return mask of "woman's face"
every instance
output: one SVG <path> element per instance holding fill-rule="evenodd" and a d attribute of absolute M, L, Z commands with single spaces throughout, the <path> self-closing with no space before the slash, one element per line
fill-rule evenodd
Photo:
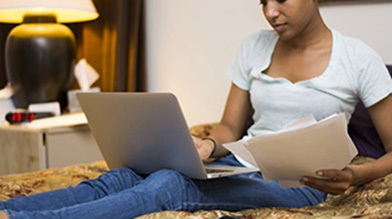
<path fill-rule="evenodd" d="M 299 35 L 305 31 L 316 17 L 318 14 L 318 9 L 317 0 L 260 0 L 260 5 L 262 6 L 262 10 L 267 20 L 280 37 L 282 39 L 291 39 Z"/>

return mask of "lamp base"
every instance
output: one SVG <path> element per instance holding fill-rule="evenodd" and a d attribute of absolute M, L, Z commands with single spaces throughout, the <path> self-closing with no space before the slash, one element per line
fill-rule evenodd
<path fill-rule="evenodd" d="M 55 15 L 26 15 L 24 19 L 24 23 L 12 29 L 7 39 L 5 50 L 7 77 L 14 91 L 13 100 L 16 108 L 27 108 L 30 103 L 37 103 L 59 101 L 62 111 L 66 108 L 68 103 L 67 98 L 67 90 L 71 87 L 73 82 L 74 68 L 76 60 L 76 44 L 74 36 L 71 30 L 64 25 L 57 23 Z"/>

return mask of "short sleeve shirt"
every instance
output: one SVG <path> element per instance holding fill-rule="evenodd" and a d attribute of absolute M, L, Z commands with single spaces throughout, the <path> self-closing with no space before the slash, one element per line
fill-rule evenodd
<path fill-rule="evenodd" d="M 273 78 L 263 72 L 269 67 L 274 49 L 279 37 L 274 31 L 263 30 L 252 35 L 244 41 L 237 57 L 229 67 L 228 74 L 234 84 L 240 88 L 249 91 L 254 112 L 253 118 L 254 124 L 249 128 L 247 138 L 276 132 L 295 121 L 309 115 L 313 115 L 318 121 L 335 113 L 345 113 L 348 122 L 356 104 L 361 99 L 367 108 L 388 96 L 392 91 L 392 80 L 382 59 L 376 52 L 360 40 L 345 36 L 336 31 L 332 30 L 333 41 L 331 57 L 328 66 L 320 76 L 306 80 L 294 83 L 284 78 Z"/>

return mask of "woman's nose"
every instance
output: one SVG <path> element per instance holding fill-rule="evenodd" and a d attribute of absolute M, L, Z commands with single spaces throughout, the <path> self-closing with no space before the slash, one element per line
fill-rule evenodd
<path fill-rule="evenodd" d="M 276 2 L 270 1 L 264 6 L 263 5 L 263 10 L 266 17 L 271 19 L 276 18 L 279 14 L 279 10 L 277 9 L 279 9 L 277 4 L 274 3 Z"/>

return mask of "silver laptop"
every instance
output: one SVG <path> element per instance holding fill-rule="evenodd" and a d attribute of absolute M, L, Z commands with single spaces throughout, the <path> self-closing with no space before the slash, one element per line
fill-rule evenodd
<path fill-rule="evenodd" d="M 89 125 L 102 154 L 110 169 L 130 166 L 135 172 L 142 174 L 149 174 L 160 169 L 174 169 L 191 178 L 202 179 L 215 178 L 244 173 L 257 171 L 257 169 L 227 166 L 220 166 L 204 165 L 200 159 L 179 104 L 177 99 L 172 93 L 129 93 L 115 92 L 109 93 L 104 92 L 102 93 L 77 93 L 76 95 L 81 106 L 87 118 Z"/>

